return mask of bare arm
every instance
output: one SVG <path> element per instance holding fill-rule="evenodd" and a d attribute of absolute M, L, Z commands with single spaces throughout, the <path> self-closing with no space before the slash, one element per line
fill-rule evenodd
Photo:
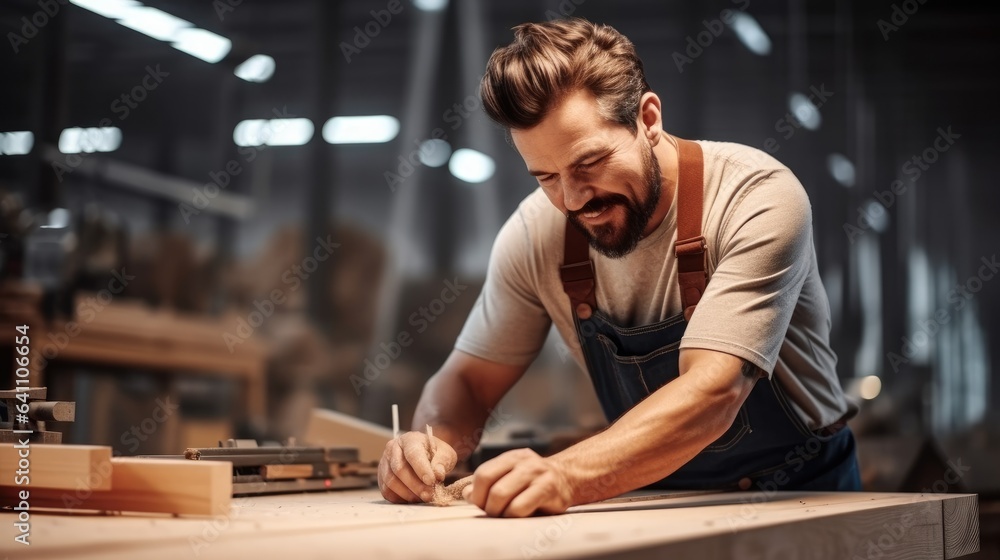
<path fill-rule="evenodd" d="M 489 361 L 457 350 L 452 352 L 440 369 L 425 385 L 414 416 L 412 432 L 388 443 L 379 466 L 379 486 L 385 498 L 396 503 L 427 501 L 434 482 L 442 480 L 458 461 L 467 458 L 478 444 L 482 428 L 492 410 L 507 391 L 520 379 L 528 367 L 507 365 Z M 439 440 L 432 465 L 423 430 L 427 424 L 433 426 L 435 438 Z"/>
<path fill-rule="evenodd" d="M 731 425 L 739 409 L 759 377 L 759 371 L 739 358 L 725 353 L 699 349 L 683 349 L 680 354 L 680 377 L 664 386 L 630 410 L 603 432 L 548 458 L 539 457 L 529 450 L 518 450 L 502 455 L 478 469 L 467 498 L 492 516 L 525 516 L 535 512 L 558 513 L 573 505 L 602 500 L 656 482 L 678 469 L 724 433 Z"/>
<path fill-rule="evenodd" d="M 424 388 L 414 416 L 413 430 L 418 431 L 428 424 L 433 426 L 435 435 L 453 447 L 461 460 L 466 459 L 478 445 L 482 428 L 490 413 L 500 400 L 521 377 L 526 370 L 527 366 L 513 366 L 490 361 L 456 350 L 450 355 L 438 372 L 428 381 Z"/>

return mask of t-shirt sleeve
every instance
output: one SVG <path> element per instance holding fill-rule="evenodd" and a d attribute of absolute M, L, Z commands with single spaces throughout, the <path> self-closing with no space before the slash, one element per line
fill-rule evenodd
<path fill-rule="evenodd" d="M 515 365 L 529 365 L 540 352 L 552 322 L 538 295 L 538 281 L 533 243 L 521 209 L 511 216 L 498 233 L 491 252 L 485 283 L 455 344 L 456 349 L 493 362 Z"/>
<path fill-rule="evenodd" d="M 771 375 L 804 282 L 810 270 L 812 249 L 812 219 L 810 203 L 804 188 L 788 169 L 779 169 L 749 181 L 738 192 L 720 227 L 717 266 L 685 332 L 681 347 L 701 348 L 725 352 L 747 360 Z"/>

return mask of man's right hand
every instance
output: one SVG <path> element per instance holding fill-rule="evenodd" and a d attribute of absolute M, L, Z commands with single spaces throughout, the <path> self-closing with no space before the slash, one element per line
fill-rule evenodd
<path fill-rule="evenodd" d="M 457 453 L 446 441 L 433 437 L 433 450 L 429 447 L 427 434 L 420 432 L 407 432 L 387 443 L 380 461 L 378 471 L 378 485 L 383 497 L 391 503 L 405 503 L 428 502 L 432 500 L 434 484 L 444 480 L 446 474 L 454 468 L 457 462 Z"/>

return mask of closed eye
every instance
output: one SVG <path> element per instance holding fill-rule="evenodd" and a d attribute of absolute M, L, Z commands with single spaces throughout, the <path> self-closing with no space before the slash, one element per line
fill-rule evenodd
<path fill-rule="evenodd" d="M 578 165 L 578 169 L 585 171 L 593 168 L 604 161 L 607 156 L 603 156 L 589 162 L 582 163 Z"/>

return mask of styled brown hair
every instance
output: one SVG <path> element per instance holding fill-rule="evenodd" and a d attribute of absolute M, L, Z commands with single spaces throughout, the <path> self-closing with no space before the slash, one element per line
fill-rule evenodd
<path fill-rule="evenodd" d="M 563 95 L 585 88 L 597 98 L 600 112 L 606 118 L 627 127 L 632 133 L 636 133 L 639 104 L 642 94 L 650 90 L 644 74 L 643 66 L 631 41 L 612 27 L 577 18 L 541 23 L 526 23 L 513 27 L 514 39 L 511 44 L 496 49 L 490 57 L 481 85 L 480 95 L 487 115 L 506 130 L 531 128 L 542 120 L 550 109 Z"/>

